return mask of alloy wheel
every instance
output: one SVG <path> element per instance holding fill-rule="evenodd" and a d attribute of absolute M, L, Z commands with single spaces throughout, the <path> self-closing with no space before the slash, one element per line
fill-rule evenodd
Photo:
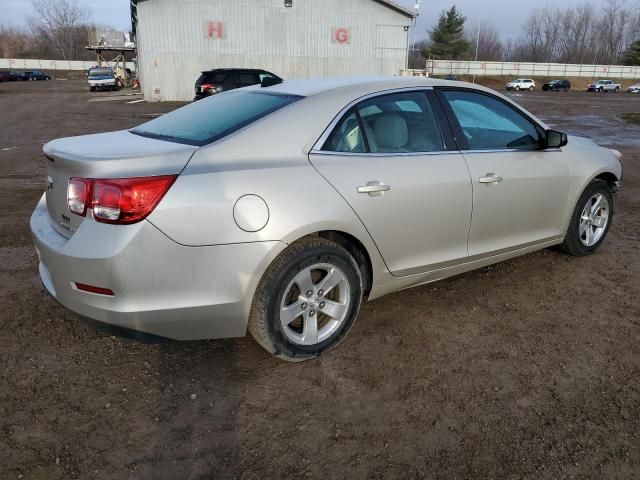
<path fill-rule="evenodd" d="M 351 301 L 351 297 L 349 283 L 344 272 L 334 265 L 323 263 L 319 263 L 310 266 L 297 273 L 286 289 L 280 305 L 280 320 L 283 332 L 290 341 L 299 345 L 314 345 L 329 339 L 340 327 L 347 317 Z"/>
<path fill-rule="evenodd" d="M 610 213 L 609 203 L 605 195 L 601 193 L 597 193 L 589 199 L 584 207 L 580 217 L 579 230 L 578 229 L 580 240 L 584 246 L 591 247 L 598 243 L 602 237 L 605 231 L 609 221 Z"/>

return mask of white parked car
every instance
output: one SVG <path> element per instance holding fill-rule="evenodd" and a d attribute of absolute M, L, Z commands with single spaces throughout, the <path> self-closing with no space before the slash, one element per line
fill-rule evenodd
<path fill-rule="evenodd" d="M 628 87 L 627 92 L 630 93 L 640 93 L 640 83 L 638 83 Z"/>
<path fill-rule="evenodd" d="M 531 79 L 517 79 L 513 81 L 506 84 L 506 89 L 509 90 L 517 90 L 515 91 L 526 90 L 533 91 L 535 88 L 535 82 Z"/>

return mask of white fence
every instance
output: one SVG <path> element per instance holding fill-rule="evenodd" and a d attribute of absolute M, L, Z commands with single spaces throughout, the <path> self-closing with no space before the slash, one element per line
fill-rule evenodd
<path fill-rule="evenodd" d="M 640 78 L 640 66 L 604 65 L 592 65 L 545 63 L 503 62 L 428 60 L 426 64 L 426 71 L 433 75 L 467 75 L 490 76 L 505 75 L 519 77 L 539 76 L 556 77 L 576 77 L 634 79 Z M 413 71 L 417 74 L 421 72 L 417 70 Z"/>
<path fill-rule="evenodd" d="M 8 59 L 0 58 L 0 69 L 7 70 L 50 70 L 73 71 L 84 71 L 96 65 L 96 61 L 76 61 L 54 60 L 28 59 Z M 127 62 L 127 68 L 134 70 L 136 65 L 132 62 Z M 107 62 L 112 66 L 113 62 Z"/>

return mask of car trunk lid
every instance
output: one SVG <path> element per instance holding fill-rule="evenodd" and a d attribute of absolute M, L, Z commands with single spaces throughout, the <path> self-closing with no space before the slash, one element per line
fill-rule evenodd
<path fill-rule="evenodd" d="M 70 212 L 67 203 L 67 189 L 70 179 L 74 177 L 101 179 L 126 178 L 180 174 L 198 147 L 142 137 L 125 131 L 107 133 L 58 139 L 46 144 L 43 149 L 48 161 L 46 189 L 47 208 L 54 228 L 65 237 L 70 238 L 86 218 Z"/>

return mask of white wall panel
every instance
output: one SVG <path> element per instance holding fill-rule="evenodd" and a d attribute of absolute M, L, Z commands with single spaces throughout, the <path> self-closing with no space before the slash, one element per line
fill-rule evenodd
<path fill-rule="evenodd" d="M 426 71 L 435 75 L 446 75 L 450 74 L 457 75 L 505 75 L 518 77 L 535 76 L 558 77 L 580 77 L 610 79 L 635 79 L 640 78 L 640 67 L 636 66 L 606 65 L 588 65 L 572 64 L 513 62 L 497 62 L 433 60 L 426 62 Z"/>
<path fill-rule="evenodd" d="M 142 0 L 138 5 L 138 41 L 140 77 L 144 95 L 150 100 L 190 100 L 194 95 L 193 87 L 200 71 L 215 68 L 243 67 L 264 68 L 286 78 L 304 78 L 322 76 L 369 75 L 397 75 L 405 66 L 407 34 L 404 28 L 412 23 L 410 18 L 372 0 L 293 0 L 293 8 L 284 8 L 284 0 Z M 206 38 L 206 21 L 223 22 L 225 30 L 223 39 Z M 332 30 L 336 26 L 350 29 L 350 44 L 332 43 Z"/>

